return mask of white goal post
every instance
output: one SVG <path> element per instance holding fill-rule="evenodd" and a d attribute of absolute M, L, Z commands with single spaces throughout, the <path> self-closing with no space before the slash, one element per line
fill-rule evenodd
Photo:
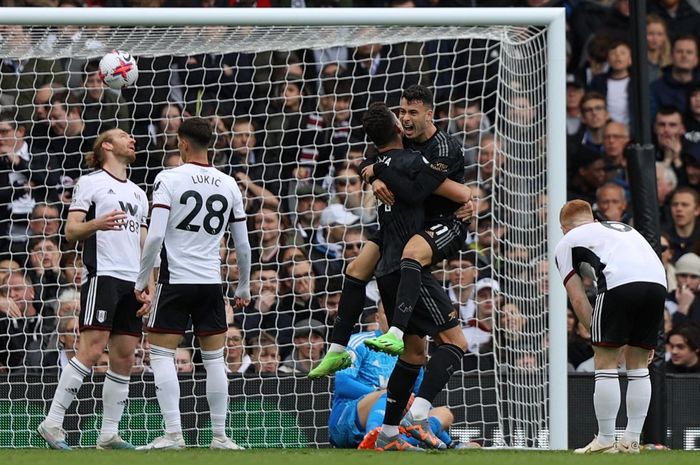
<path fill-rule="evenodd" d="M 514 433 L 511 439 L 500 444 L 494 439 L 493 444 L 514 447 L 546 447 L 557 450 L 566 449 L 568 444 L 566 295 L 554 261 L 554 249 L 561 236 L 557 215 L 566 198 L 565 63 L 565 13 L 563 9 L 545 8 L 492 8 L 362 9 L 238 9 L 42 8 L 1 8 L 0 26 L 19 25 L 29 27 L 31 46 L 16 48 L 0 41 L 0 61 L 4 58 L 26 59 L 36 57 L 46 58 L 41 48 L 50 34 L 48 27 L 74 26 L 79 27 L 103 26 L 113 28 L 101 47 L 76 51 L 81 58 L 94 58 L 113 48 L 128 50 L 133 56 L 208 53 L 207 47 L 216 52 L 257 52 L 261 50 L 281 50 L 314 49 L 338 46 L 355 46 L 368 43 L 393 44 L 409 41 L 451 39 L 482 36 L 494 40 L 515 40 L 520 28 L 541 27 L 544 58 L 543 69 L 521 80 L 535 88 L 545 79 L 543 95 L 531 94 L 545 100 L 541 117 L 544 121 L 537 133 L 545 143 L 540 147 L 511 153 L 515 161 L 506 167 L 517 167 L 521 157 L 540 157 L 540 165 L 533 165 L 535 172 L 510 173 L 526 186 L 530 178 L 542 177 L 544 169 L 546 180 L 541 192 L 509 192 L 512 197 L 494 198 L 493 204 L 509 212 L 508 198 L 546 193 L 546 237 L 532 236 L 523 228 L 520 239 L 544 240 L 543 249 L 548 259 L 547 278 L 549 282 L 546 304 L 547 320 L 542 327 L 549 345 L 541 353 L 549 360 L 542 377 L 519 379 L 517 375 L 502 382 L 504 391 L 511 390 L 522 405 L 507 408 L 509 418 L 499 418 L 499 424 L 512 423 L 511 429 L 537 427 L 536 439 L 531 441 L 529 432 Z M 527 384 L 535 378 L 547 396 L 537 421 L 518 426 L 517 414 L 529 415 Z M 197 28 L 206 26 L 223 26 L 236 30 L 235 39 L 203 44 Z M 506 214 L 509 227 L 517 231 L 528 207 L 524 206 L 518 213 Z M 496 105 L 492 127 L 498 134 L 499 122 L 508 104 L 505 99 Z M 510 94 L 509 83 L 497 82 L 499 96 Z M 57 43 L 58 57 L 70 59 L 62 45 Z M 516 137 L 504 130 L 500 134 L 503 138 Z M 517 122 L 506 122 L 504 127 L 517 127 Z M 535 134 L 525 128 L 519 135 Z M 466 432 L 469 425 L 454 425 Z M 4 426 L 0 425 L 0 435 L 8 433 Z M 514 57 L 497 58 L 503 62 Z M 497 387 L 496 399 L 502 395 Z M 498 385 L 500 373 L 495 370 Z M 518 441 L 518 434 L 527 438 Z M 528 295 L 518 296 L 527 301 Z M 4 442 L 0 447 L 13 445 Z"/>

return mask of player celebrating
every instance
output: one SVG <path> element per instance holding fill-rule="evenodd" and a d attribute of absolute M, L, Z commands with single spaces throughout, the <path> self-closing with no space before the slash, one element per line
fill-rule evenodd
<path fill-rule="evenodd" d="M 83 241 L 82 257 L 85 269 L 82 278 L 79 349 L 62 372 L 47 417 L 38 427 L 39 433 L 53 449 L 69 449 L 62 426 L 66 410 L 72 403 L 85 378 L 109 344 L 109 366 L 103 386 L 103 423 L 97 443 L 97 449 L 134 449 L 132 445 L 123 440 L 118 434 L 118 427 L 128 393 L 131 370 L 134 364 L 134 355 L 142 333 L 141 317 L 148 311 L 148 304 L 141 305 L 134 297 L 133 288 L 138 274 L 141 249 L 144 240 L 148 205 L 146 194 L 127 178 L 127 166 L 135 160 L 135 140 L 121 129 L 112 129 L 99 135 L 94 145 L 94 150 L 86 156 L 87 166 L 102 168 L 80 178 L 76 186 L 67 219 L 66 234 L 67 241 Z"/>
<path fill-rule="evenodd" d="M 375 312 L 372 316 L 376 322 L 376 329 L 354 334 L 349 341 L 348 348 L 353 355 L 353 366 L 337 373 L 331 413 L 329 419 L 329 430 L 330 442 L 337 448 L 356 448 L 362 444 L 363 448 L 374 448 L 373 437 L 376 442 L 376 433 L 371 435 L 381 426 L 386 408 L 386 385 L 398 357 L 368 349 L 362 342 L 368 338 L 380 335 L 388 328 L 383 312 Z M 453 416 L 445 406 L 430 410 L 429 422 L 434 434 L 439 436 L 448 446 L 453 442 L 447 431 L 453 420 Z M 421 373 L 412 392 L 416 392 L 422 379 Z"/>
<path fill-rule="evenodd" d="M 433 434 L 427 419 L 432 401 L 445 385 L 455 369 L 459 367 L 466 348 L 466 341 L 459 325 L 459 320 L 445 291 L 428 270 L 422 270 L 420 284 L 422 293 L 406 329 L 406 347 L 395 366 L 387 385 L 387 407 L 383 425 L 376 441 L 376 448 L 382 450 L 416 450 L 399 433 L 399 421 L 408 433 L 430 448 L 446 448 L 445 443 Z M 389 316 L 396 312 L 396 293 L 400 277 L 401 254 L 406 243 L 424 224 L 424 211 L 422 202 L 428 195 L 428 191 L 423 198 L 412 198 L 408 202 L 400 194 L 393 205 L 379 205 L 379 214 L 381 254 L 375 273 L 384 308 Z M 416 183 L 418 178 L 425 177 L 426 170 L 431 170 L 420 153 L 403 148 L 400 123 L 384 103 L 374 102 L 363 117 L 363 126 L 367 135 L 379 149 L 379 163 L 393 166 L 407 181 Z M 426 335 L 430 335 L 439 343 L 426 368 L 426 375 L 410 411 L 402 421 L 403 413 L 418 375 L 426 359 Z M 469 188 L 447 178 L 439 189 L 445 196 L 461 203 L 466 203 L 470 198 Z"/>
<path fill-rule="evenodd" d="M 599 428 L 598 435 L 586 446 L 575 451 L 577 453 L 639 453 L 640 434 L 646 417 L 651 394 L 648 366 L 648 352 L 656 346 L 658 330 L 663 314 L 666 291 L 666 277 L 663 265 L 647 241 L 633 228 L 621 222 L 595 222 L 590 204 L 584 201 L 574 200 L 565 204 L 560 213 L 560 222 L 564 237 L 556 248 L 556 261 L 570 300 L 580 321 L 590 328 L 594 348 L 595 378 L 594 406 Z M 627 394 L 627 427 L 622 438 L 615 443 L 615 423 L 620 403 L 620 387 L 618 377 L 618 357 L 624 344 L 628 383 Z M 594 309 L 590 304 L 578 273 L 583 263 L 589 263 L 597 279 L 597 294 Z"/>
<path fill-rule="evenodd" d="M 203 363 L 206 371 L 206 390 L 210 411 L 213 434 L 211 449 L 242 449 L 225 435 L 225 422 L 228 409 L 228 381 L 224 356 L 225 336 L 227 327 L 220 271 L 219 243 L 229 222 L 236 249 L 240 276 L 235 295 L 235 308 L 245 307 L 250 301 L 249 283 L 251 255 L 242 197 L 235 180 L 208 164 L 207 151 L 212 139 L 212 131 L 208 122 L 201 118 L 189 118 L 178 128 L 178 146 L 184 165 L 160 173 L 155 179 L 150 229 L 145 244 L 135 292 L 140 300 L 145 300 L 147 280 L 160 251 L 161 259 L 159 277 L 148 327 L 152 367 L 158 400 L 165 423 L 165 434 L 142 448 L 145 449 L 177 449 L 185 447 L 181 426 L 179 406 L 180 396 L 179 383 L 174 362 L 175 351 L 191 319 L 200 343 Z"/>
<path fill-rule="evenodd" d="M 375 193 L 382 203 L 391 206 L 395 200 L 394 193 L 409 190 L 419 197 L 434 193 L 424 202 L 431 207 L 426 212 L 425 223 L 406 245 L 401 256 L 401 280 L 397 293 L 397 304 L 401 311 L 395 313 L 388 332 L 377 338 L 371 338 L 366 341 L 372 348 L 392 354 L 400 354 L 403 349 L 403 334 L 419 296 L 422 269 L 455 253 L 461 249 L 466 237 L 466 228 L 453 214 L 463 204 L 447 198 L 436 189 L 448 178 L 461 184 L 464 180 L 464 160 L 461 145 L 455 139 L 436 127 L 432 121 L 433 96 L 428 88 L 415 84 L 404 91 L 401 101 L 400 118 L 403 129 L 405 147 L 418 149 L 428 161 L 431 169 L 409 184 L 393 167 L 377 163 L 372 166 L 373 159 L 363 162 L 363 176 L 371 182 Z M 351 361 L 345 348 L 362 309 L 365 298 L 365 289 L 380 258 L 378 238 L 374 237 L 365 243 L 360 254 L 347 268 L 337 317 L 335 321 L 328 352 L 318 367 L 309 373 L 310 379 L 326 376 L 350 365 Z"/>

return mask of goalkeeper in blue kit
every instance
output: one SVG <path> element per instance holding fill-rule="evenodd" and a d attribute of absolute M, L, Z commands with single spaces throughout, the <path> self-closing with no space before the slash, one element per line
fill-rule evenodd
<path fill-rule="evenodd" d="M 371 350 L 363 343 L 366 339 L 379 336 L 384 332 L 380 329 L 354 334 L 347 345 L 353 361 L 352 366 L 336 373 L 335 388 L 329 422 L 329 433 L 331 445 L 340 448 L 361 448 L 374 449 L 374 441 L 384 420 L 387 399 L 386 388 L 389 378 L 399 357 Z M 447 431 L 453 420 L 453 416 L 447 407 L 438 407 L 430 411 L 429 423 L 433 432 L 437 436 L 449 447 L 453 441 Z M 386 321 L 383 313 L 375 314 L 379 327 L 386 329 Z M 423 376 L 422 370 L 413 389 L 414 394 L 418 392 Z M 409 436 L 404 436 L 404 440 L 415 446 L 419 441 Z"/>

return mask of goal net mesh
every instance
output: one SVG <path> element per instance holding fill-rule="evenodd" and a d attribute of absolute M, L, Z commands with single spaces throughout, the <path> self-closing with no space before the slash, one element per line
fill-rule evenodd
<path fill-rule="evenodd" d="M 21 318 L 0 317 L 0 447 L 43 446 L 34 430 L 47 410 L 63 363 L 74 354 L 81 263 L 79 246 L 66 241 L 62 234 L 73 185 L 85 168 L 82 158 L 99 132 L 118 126 L 136 137 L 138 152 L 129 177 L 150 194 L 156 173 L 178 164 L 176 130 L 185 115 L 210 117 L 217 134 L 211 151 L 213 164 L 238 179 L 246 201 L 254 260 L 252 307 L 229 316 L 243 331 L 229 330 L 227 357 L 232 372 L 229 434 L 244 447 L 328 447 L 327 423 L 332 382 L 307 380 L 303 370 L 324 351 L 315 320 L 330 329 L 338 300 L 343 269 L 377 225 L 371 188 L 360 186 L 355 167 L 370 148 L 361 131 L 361 116 L 370 101 L 384 101 L 396 109 L 402 90 L 413 84 L 427 85 L 436 95 L 434 121 L 463 143 L 467 178 L 479 199 L 465 249 L 479 252 L 435 266 L 436 277 L 443 281 L 458 309 L 472 350 L 436 403 L 450 406 L 455 414 L 452 435 L 487 446 L 540 447 L 548 446 L 546 207 L 546 29 L 531 27 L 449 27 L 345 26 L 303 27 L 141 27 L 3 26 L 0 19 L 0 246 L 3 310 L 16 306 Z M 178 353 L 184 428 L 188 444 L 206 446 L 211 438 L 198 344 L 188 332 Z M 123 438 L 139 445 L 163 433 L 148 360 L 148 344 L 143 342 L 137 354 L 128 406 L 120 427 Z M 69 409 L 65 425 L 70 443 L 94 447 L 100 423 L 102 373 L 106 362 L 101 360 Z M 136 56 L 140 72 L 137 84 L 118 93 L 103 86 L 96 76 L 95 61 L 115 48 Z M 238 275 L 233 248 L 222 243 L 222 279 L 230 296 Z M 368 302 L 377 301 L 376 289 L 369 285 Z M 475 289 L 492 288 L 493 299 Z M 476 267 L 480 286 L 472 286 Z"/>

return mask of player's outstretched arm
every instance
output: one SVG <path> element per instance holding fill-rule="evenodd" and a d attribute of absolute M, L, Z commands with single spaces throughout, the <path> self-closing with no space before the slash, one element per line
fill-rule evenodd
<path fill-rule="evenodd" d="M 234 242 L 239 270 L 239 281 L 235 292 L 236 306 L 240 308 L 248 305 L 251 299 L 250 290 L 250 275 L 252 254 L 248 238 L 248 233 L 245 221 L 235 221 L 230 224 L 230 229 Z"/>
<path fill-rule="evenodd" d="M 165 235 L 170 213 L 170 209 L 155 205 L 151 215 L 151 221 L 146 239 L 143 247 L 140 264 L 140 271 L 135 286 L 135 291 L 138 295 L 141 302 L 142 300 L 141 292 L 147 289 L 151 272 L 155 264 L 157 256 L 160 252 Z"/>
<path fill-rule="evenodd" d="M 71 242 L 84 240 L 91 236 L 98 231 L 117 231 L 123 228 L 123 222 L 127 216 L 123 211 L 118 210 L 114 210 L 94 220 L 85 221 L 86 213 L 82 211 L 72 211 L 68 213 L 65 235 L 67 240 Z"/>

